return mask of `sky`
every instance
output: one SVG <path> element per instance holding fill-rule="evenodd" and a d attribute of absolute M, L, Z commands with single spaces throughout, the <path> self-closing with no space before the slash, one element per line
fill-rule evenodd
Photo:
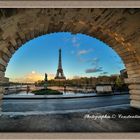
<path fill-rule="evenodd" d="M 121 69 L 124 69 L 124 65 L 121 59 L 115 51 L 110 47 L 108 45 L 97 39 L 83 34 L 74 34 L 63 32 L 58 33 L 54 33 L 41 36 L 31 40 L 26 43 L 19 48 L 12 57 L 7 67 L 6 72 L 6 77 L 10 77 L 10 81 L 19 82 L 33 82 L 44 79 L 44 74 L 47 73 L 48 75 L 48 79 L 52 79 L 55 77 L 58 65 L 58 51 L 61 47 L 62 53 L 62 65 L 64 73 L 67 79 L 71 79 L 77 77 L 97 77 L 101 75 L 106 75 L 119 74 Z"/>

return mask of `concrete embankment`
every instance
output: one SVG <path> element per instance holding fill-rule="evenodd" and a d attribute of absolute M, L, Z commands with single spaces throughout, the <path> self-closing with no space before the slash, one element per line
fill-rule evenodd
<path fill-rule="evenodd" d="M 86 94 L 79 94 L 75 95 L 77 94 L 71 95 L 21 95 L 23 96 L 19 95 L 14 95 L 16 96 L 10 95 L 6 95 L 2 98 L 5 99 L 63 99 L 78 98 L 84 98 L 95 97 L 106 96 L 110 96 L 121 95 L 130 94 L 127 92 L 123 92 L 119 93 L 121 92 L 115 92 L 117 93 L 112 93 L 98 94 L 94 93 Z"/>

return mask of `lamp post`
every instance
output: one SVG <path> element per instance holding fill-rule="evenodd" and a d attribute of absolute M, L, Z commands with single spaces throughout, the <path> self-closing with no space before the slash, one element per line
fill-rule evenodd
<path fill-rule="evenodd" d="M 47 89 L 48 83 L 48 77 L 47 73 L 45 73 L 45 77 L 44 82 L 45 80 L 44 87 L 46 89 Z"/>

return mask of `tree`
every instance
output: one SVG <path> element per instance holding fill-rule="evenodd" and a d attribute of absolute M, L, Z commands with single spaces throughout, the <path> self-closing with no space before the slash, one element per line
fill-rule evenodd
<path fill-rule="evenodd" d="M 123 83 L 120 77 L 118 76 L 116 79 L 115 84 L 117 89 L 120 90 L 121 90 Z"/>

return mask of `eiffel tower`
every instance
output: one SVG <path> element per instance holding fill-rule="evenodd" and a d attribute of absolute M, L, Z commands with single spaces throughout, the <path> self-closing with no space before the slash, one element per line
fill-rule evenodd
<path fill-rule="evenodd" d="M 64 75 L 62 66 L 61 53 L 61 49 L 59 49 L 59 56 L 58 67 L 57 72 L 55 78 L 57 80 L 66 80 L 66 77 Z"/>

